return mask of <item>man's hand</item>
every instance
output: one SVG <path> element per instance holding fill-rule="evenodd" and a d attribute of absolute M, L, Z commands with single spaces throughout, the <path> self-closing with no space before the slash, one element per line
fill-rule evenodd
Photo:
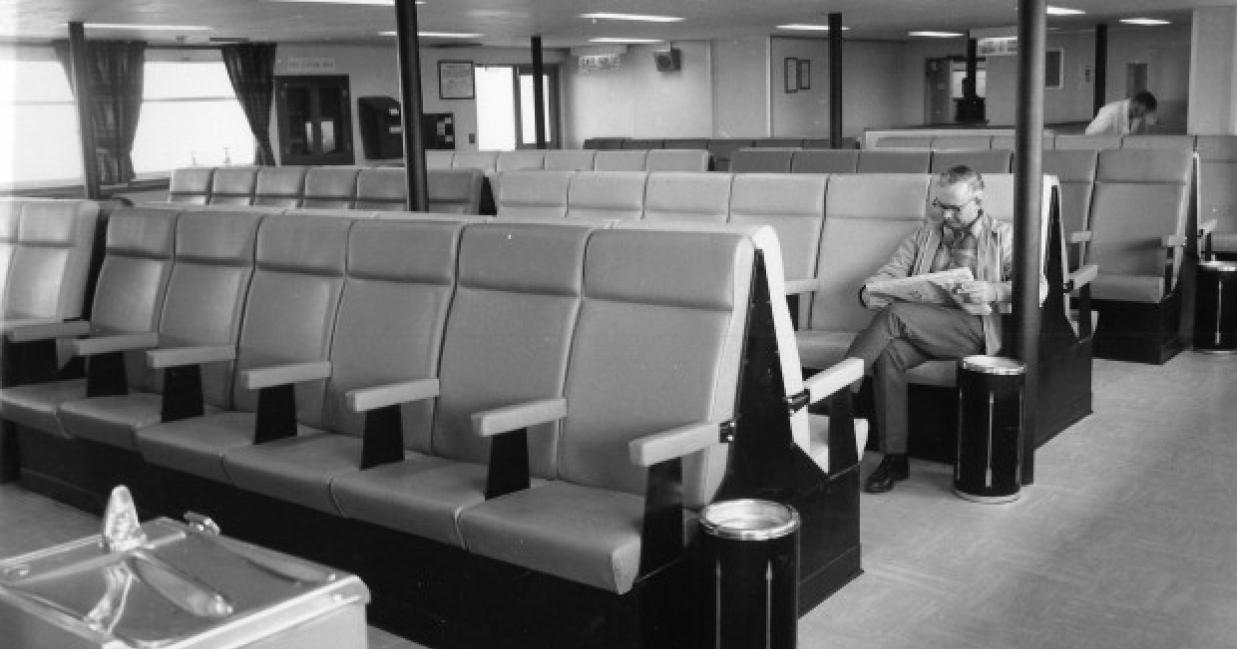
<path fill-rule="evenodd" d="M 984 305 L 998 301 L 999 297 L 998 289 L 995 283 L 979 280 L 970 280 L 959 283 L 954 290 L 954 297 L 960 306 L 971 305 Z"/>

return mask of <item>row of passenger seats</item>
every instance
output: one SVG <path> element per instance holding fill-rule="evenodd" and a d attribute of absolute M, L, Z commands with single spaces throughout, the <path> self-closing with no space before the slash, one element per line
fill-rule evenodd
<path fill-rule="evenodd" d="M 199 205 L 245 205 L 339 209 L 406 210 L 406 174 L 402 168 L 386 167 L 363 168 L 335 166 L 274 166 L 270 167 L 195 167 L 172 170 L 168 198 L 168 202 Z M 429 211 L 481 214 L 487 207 L 489 189 L 483 172 L 470 169 L 430 170 L 427 174 Z"/>
<path fill-rule="evenodd" d="M 672 149 L 659 150 L 638 149 L 600 151 L 589 149 L 553 149 L 547 150 L 521 149 L 512 151 L 474 151 L 426 150 L 426 161 L 428 169 L 480 169 L 488 174 L 522 170 L 541 170 L 656 171 L 707 171 L 712 167 L 709 152 L 702 150 Z"/>
<path fill-rule="evenodd" d="M 1010 173 L 1012 166 L 1012 151 L 1007 149 L 905 150 L 873 149 L 799 149 L 745 148 L 734 152 L 729 171 L 749 173 L 937 173 L 959 165 L 966 165 L 983 173 Z"/>
<path fill-rule="evenodd" d="M 1045 133 L 1043 140 L 1043 150 L 1106 149 L 1122 148 L 1153 149 L 1165 148 L 1176 149 L 1183 148 L 1193 150 L 1198 146 L 1211 146 L 1205 141 L 1229 138 L 1234 136 L 1156 135 L 1151 134 L 1113 135 L 1090 135 Z M 992 135 L 956 133 L 931 135 L 910 133 L 881 134 L 872 144 L 875 148 L 978 149 L 986 148 L 1015 149 L 1015 136 L 1011 134 Z"/>

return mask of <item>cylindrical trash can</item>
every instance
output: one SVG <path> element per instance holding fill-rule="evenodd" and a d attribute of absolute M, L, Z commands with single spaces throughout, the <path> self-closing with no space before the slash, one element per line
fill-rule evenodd
<path fill-rule="evenodd" d="M 1209 353 L 1237 353 L 1237 262 L 1223 261 L 1199 262 L 1197 276 L 1197 303 L 1195 316 L 1194 345 L 1196 350 Z"/>
<path fill-rule="evenodd" d="M 1017 500 L 1021 484 L 1023 391 L 1026 365 L 1016 360 L 1000 357 L 978 355 L 965 357 L 959 361 L 957 376 L 958 398 L 958 424 L 953 487 L 954 493 L 962 498 L 983 503 L 1002 503 Z"/>
<path fill-rule="evenodd" d="M 798 606 L 799 515 L 792 507 L 767 500 L 743 499 L 712 503 L 700 515 L 701 534 L 697 559 L 697 576 L 701 586 L 700 607 L 699 646 L 711 649 L 792 649 L 796 646 Z"/>

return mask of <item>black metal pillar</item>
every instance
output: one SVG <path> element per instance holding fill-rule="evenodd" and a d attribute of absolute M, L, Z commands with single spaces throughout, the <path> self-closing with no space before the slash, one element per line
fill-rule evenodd
<path fill-rule="evenodd" d="M 1097 24 L 1095 28 L 1094 78 L 1093 114 L 1099 111 L 1106 103 L 1107 42 L 1107 24 Z"/>
<path fill-rule="evenodd" d="M 395 0 L 397 19 L 398 63 L 400 87 L 407 202 L 408 209 L 414 211 L 428 211 L 428 201 L 425 152 L 425 143 L 421 118 L 423 112 L 417 12 L 415 0 Z"/>
<path fill-rule="evenodd" d="M 544 70 L 542 40 L 540 36 L 532 36 L 531 41 L 533 72 L 534 112 L 536 149 L 547 149 L 545 124 L 546 108 L 544 98 Z"/>
<path fill-rule="evenodd" d="M 842 94 L 843 83 L 842 52 L 842 44 L 843 30 L 841 13 L 828 13 L 829 39 L 829 104 L 830 126 L 830 146 L 835 149 L 842 148 L 843 129 Z"/>
<path fill-rule="evenodd" d="M 1046 37 L 1046 0 L 1019 0 L 1018 41 L 1019 45 L 1018 64 L 1019 68 L 1016 125 L 1013 309 L 1014 353 L 1026 366 L 1023 425 L 1023 455 L 1022 484 L 1033 484 L 1037 411 L 1038 355 L 1040 324 L 1039 279 L 1041 271 L 1042 146 Z"/>
<path fill-rule="evenodd" d="M 71 21 L 68 25 L 69 31 L 69 56 L 71 64 L 70 82 L 73 88 L 79 124 L 83 166 L 83 186 L 85 198 L 96 199 L 101 198 L 100 176 L 96 154 L 97 141 L 90 112 L 90 107 L 93 100 L 88 73 L 89 61 L 83 23 Z"/>
<path fill-rule="evenodd" d="M 977 75 L 978 61 L 977 46 L 978 40 L 974 38 L 968 38 L 967 42 L 966 57 L 966 78 L 967 82 L 964 86 L 964 96 L 969 99 L 977 97 Z"/>

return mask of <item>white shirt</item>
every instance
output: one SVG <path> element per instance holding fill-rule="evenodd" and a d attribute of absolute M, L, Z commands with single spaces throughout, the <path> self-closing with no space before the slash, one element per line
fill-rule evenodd
<path fill-rule="evenodd" d="M 1134 122 L 1141 122 L 1141 120 L 1131 120 L 1129 116 L 1130 99 L 1125 99 L 1104 105 L 1097 113 L 1095 117 L 1085 129 L 1085 135 L 1125 135 L 1134 131 L 1135 127 Z"/>

